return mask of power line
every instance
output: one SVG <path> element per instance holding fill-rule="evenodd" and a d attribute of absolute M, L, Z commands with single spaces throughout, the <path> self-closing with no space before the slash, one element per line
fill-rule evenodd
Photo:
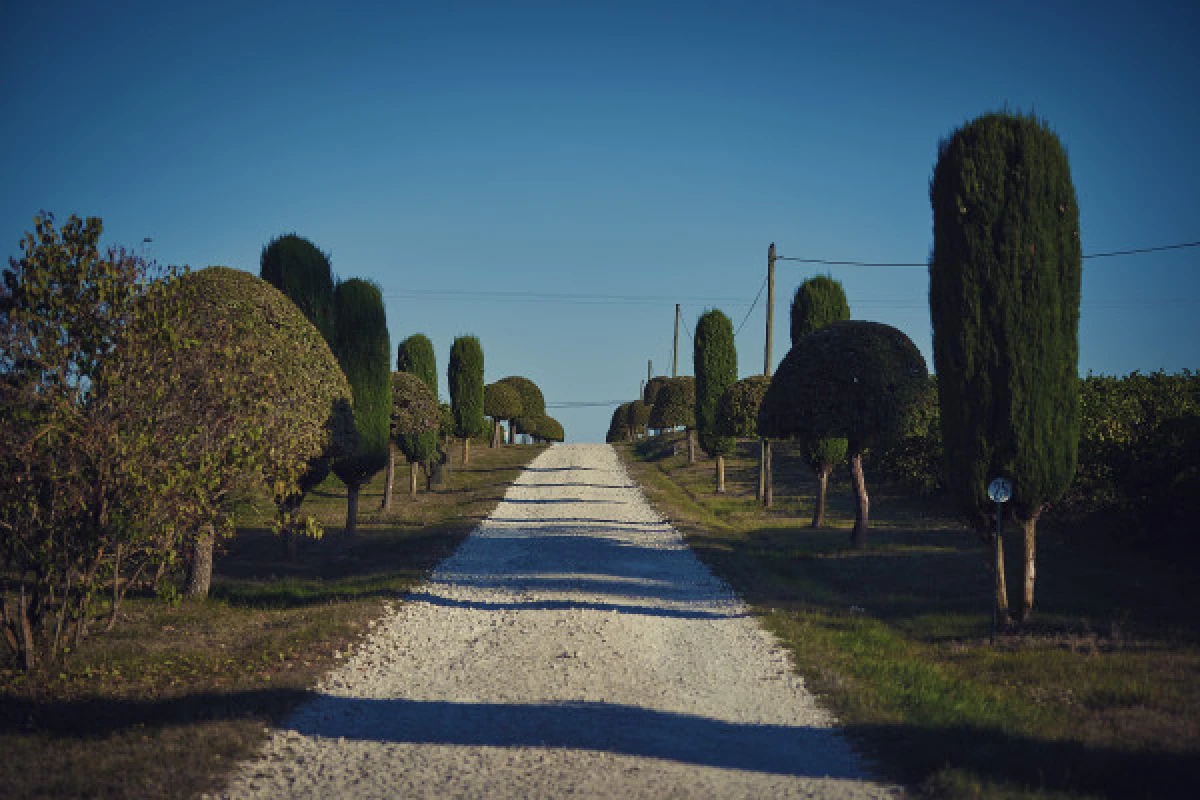
<path fill-rule="evenodd" d="M 750 308 L 741 322 L 735 332 L 735 338 L 739 334 L 746 323 L 761 297 L 762 293 L 766 288 L 768 279 L 764 278 L 763 282 Z"/>
<path fill-rule="evenodd" d="M 910 262 L 871 262 L 844 260 L 835 260 L 776 256 L 776 260 L 781 260 L 802 263 L 835 266 L 891 267 L 929 267 L 927 262 L 916 263 Z M 1081 258 L 1088 259 L 1141 254 L 1200 247 L 1200 241 L 1182 243 L 1086 254 Z"/>

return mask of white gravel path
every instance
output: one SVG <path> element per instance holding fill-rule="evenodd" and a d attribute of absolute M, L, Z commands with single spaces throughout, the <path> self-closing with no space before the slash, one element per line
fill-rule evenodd
<path fill-rule="evenodd" d="M 696 560 L 675 530 L 660 520 L 607 445 L 558 445 L 544 452 L 526 469 L 488 520 L 406 601 L 390 610 L 346 662 L 325 679 L 317 699 L 301 708 L 272 733 L 259 758 L 239 765 L 221 798 L 565 797 L 794 797 L 873 798 L 899 796 L 899 790 L 867 780 L 861 763 L 793 672 L 788 654 L 748 615 L 745 605 Z"/>

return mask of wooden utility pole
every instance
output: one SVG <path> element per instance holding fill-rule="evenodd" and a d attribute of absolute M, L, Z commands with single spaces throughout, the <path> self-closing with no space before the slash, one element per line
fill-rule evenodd
<path fill-rule="evenodd" d="M 646 380 L 648 384 L 652 377 L 653 366 L 652 365 L 652 359 L 648 359 L 647 366 L 647 378 Z"/>
<path fill-rule="evenodd" d="M 772 352 L 773 332 L 775 269 L 776 253 L 775 244 L 771 242 L 768 251 L 767 300 L 765 351 L 763 375 L 770 379 L 772 372 Z M 758 498 L 765 506 L 770 507 L 773 501 L 771 466 L 772 462 L 770 441 L 764 437 L 760 443 L 760 452 Z"/>
<path fill-rule="evenodd" d="M 679 325 L 680 319 L 680 304 L 675 304 L 675 311 L 674 338 L 673 351 L 672 378 L 678 377 L 678 372 L 677 368 L 678 362 Z"/>

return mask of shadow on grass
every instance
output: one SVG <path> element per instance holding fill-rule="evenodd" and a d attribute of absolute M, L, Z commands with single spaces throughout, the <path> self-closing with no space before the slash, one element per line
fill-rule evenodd
<path fill-rule="evenodd" d="M 976 776 L 1011 790 L 1095 793 L 1105 797 L 1192 797 L 1200 780 L 1200 761 L 1191 753 L 1089 746 L 1076 741 L 1036 739 L 995 730 L 959 726 L 929 727 L 914 725 L 848 726 L 849 737 L 888 749 L 895 779 L 914 785 L 941 770 L 968 770 Z"/>
<path fill-rule="evenodd" d="M 152 729 L 214 721 L 267 717 L 276 720 L 315 695 L 309 691 L 285 688 L 226 692 L 205 692 L 153 699 L 91 697 L 49 700 L 0 695 L 0 734 L 40 733 L 51 736 L 72 739 L 103 737 L 133 728 Z"/>

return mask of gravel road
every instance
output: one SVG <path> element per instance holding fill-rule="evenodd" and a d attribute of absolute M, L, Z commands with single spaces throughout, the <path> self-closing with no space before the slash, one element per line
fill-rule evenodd
<path fill-rule="evenodd" d="M 694 558 L 677 532 L 653 512 L 608 445 L 558 445 L 544 452 L 525 470 L 487 521 L 404 602 L 390 608 L 348 660 L 322 682 L 317 699 L 299 709 L 272 733 L 259 758 L 238 765 L 221 797 L 380 797 L 620 797 L 796 797 L 863 798 L 898 797 L 899 789 L 870 781 L 862 764 L 792 670 L 789 656 L 760 628 L 743 603 Z"/>

